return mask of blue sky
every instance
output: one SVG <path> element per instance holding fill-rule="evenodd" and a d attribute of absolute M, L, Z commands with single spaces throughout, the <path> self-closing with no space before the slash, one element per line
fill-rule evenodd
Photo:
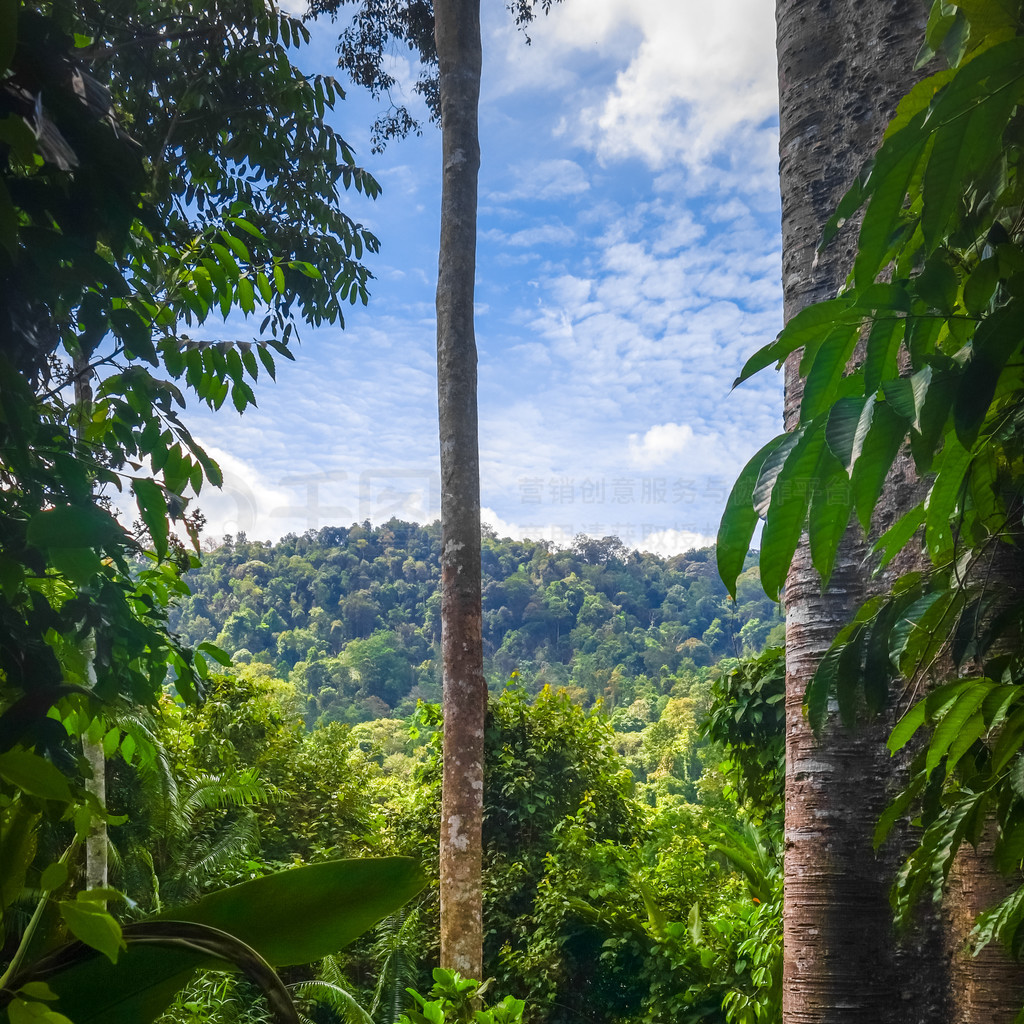
<path fill-rule="evenodd" d="M 747 356 L 782 327 L 773 10 L 766 0 L 718 0 L 714 6 L 659 0 L 567 0 L 534 26 L 528 48 L 500 1 L 485 0 L 477 302 L 483 516 L 500 534 L 569 542 L 574 534 L 619 535 L 629 545 L 668 555 L 711 541 L 731 483 L 747 458 L 780 428 L 781 383 L 771 372 L 730 394 L 730 384 Z M 352 88 L 333 121 L 385 189 L 376 203 L 346 195 L 344 208 L 381 237 L 370 304 L 347 310 L 345 329 L 304 330 L 295 363 L 280 364 L 277 383 L 260 381 L 257 410 L 193 411 L 190 425 L 225 468 L 225 492 L 204 494 L 199 504 L 209 518 L 208 537 L 241 530 L 258 540 L 355 520 L 435 519 L 439 508 L 433 310 L 438 234 L 440 135 L 434 126 L 373 156 L 367 134 L 377 106 Z M 296 59 L 305 70 L 334 74 L 335 25 L 311 25 L 315 40 Z M 394 71 L 410 98 L 416 70 L 405 52 L 395 52 Z M 239 335 L 234 320 L 218 336 Z"/>

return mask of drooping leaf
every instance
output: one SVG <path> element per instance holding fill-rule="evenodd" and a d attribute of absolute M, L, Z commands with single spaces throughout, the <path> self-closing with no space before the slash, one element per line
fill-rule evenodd
<path fill-rule="evenodd" d="M 903 549 L 924 523 L 926 516 L 925 503 L 922 501 L 905 513 L 887 530 L 881 536 L 873 547 L 873 551 L 882 553 L 880 568 L 887 566 L 898 553 Z"/>
<path fill-rule="evenodd" d="M 719 574 L 731 596 L 735 599 L 736 580 L 742 570 L 758 518 L 753 501 L 753 491 L 765 460 L 789 435 L 780 435 L 761 448 L 747 464 L 730 493 L 719 529 L 716 547 L 716 556 Z"/>
<path fill-rule="evenodd" d="M 852 510 L 852 488 L 844 466 L 827 447 L 821 453 L 817 476 L 811 497 L 808 526 L 809 545 L 813 564 L 821 579 L 823 589 L 827 586 L 832 573 L 840 542 L 845 534 Z"/>
<path fill-rule="evenodd" d="M 774 363 L 781 365 L 789 354 L 801 348 L 816 348 L 834 330 L 845 325 L 858 325 L 863 321 L 865 314 L 863 310 L 851 307 L 850 299 L 838 298 L 808 306 L 793 316 L 775 341 L 761 349 L 749 359 L 734 382 L 734 388 L 760 370 Z"/>
<path fill-rule="evenodd" d="M 167 555 L 169 534 L 168 511 L 166 497 L 162 488 L 153 480 L 146 478 L 138 478 L 132 482 L 132 487 L 142 519 L 149 531 L 158 559 Z"/>
<path fill-rule="evenodd" d="M 88 946 L 101 952 L 112 964 L 116 964 L 122 950 L 126 948 L 122 935 L 121 925 L 101 905 L 87 901 L 62 901 L 59 905 L 61 915 L 73 935 Z"/>
<path fill-rule="evenodd" d="M 969 449 L 973 445 L 993 398 L 1000 374 L 1011 356 L 1024 342 L 1024 301 L 1014 300 L 983 320 L 975 332 L 971 358 L 965 369 L 955 397 L 953 412 L 957 435 L 964 447 Z"/>
<path fill-rule="evenodd" d="M 909 185 L 927 141 L 927 134 L 923 129 L 926 111 L 921 111 L 913 116 L 906 125 L 885 140 L 876 156 L 866 187 L 870 195 L 861 226 L 853 275 L 857 286 L 863 288 L 873 283 L 881 268 L 890 249 L 894 226 L 899 224 L 899 217 Z"/>
<path fill-rule="evenodd" d="M 408 858 L 333 861 L 300 867 L 216 892 L 197 903 L 146 923 L 173 926 L 180 921 L 213 927 L 248 946 L 274 967 L 310 963 L 342 947 L 419 892 L 425 880 L 417 864 Z M 48 980 L 61 997 L 60 1008 L 79 1024 L 149 1024 L 198 967 L 219 962 L 208 948 L 167 948 L 131 943 L 115 965 L 100 957 L 78 961 Z"/>
<path fill-rule="evenodd" d="M 867 531 L 885 480 L 906 435 L 908 427 L 907 421 L 897 415 L 886 402 L 875 402 L 873 406 L 865 406 L 872 409 L 871 420 L 858 453 L 856 439 L 854 449 L 854 461 L 851 470 L 851 481 L 854 502 L 861 525 Z M 858 427 L 858 438 L 862 435 Z"/>
<path fill-rule="evenodd" d="M 935 462 L 936 477 L 926 500 L 925 536 L 927 548 L 935 561 L 943 559 L 952 546 L 952 519 L 960 498 L 964 476 L 970 463 L 971 453 L 961 445 L 956 435 L 951 433 L 946 436 L 944 447 Z"/>
<path fill-rule="evenodd" d="M 822 420 L 814 423 L 801 433 L 791 450 L 773 487 L 762 539 L 760 562 L 762 586 L 769 597 L 775 600 L 784 584 L 802 531 L 807 520 L 812 488 L 816 482 L 822 453 L 826 452 L 824 424 Z"/>
<path fill-rule="evenodd" d="M 69 803 L 73 799 L 67 779 L 56 766 L 33 751 L 22 748 L 15 748 L 0 754 L 0 776 L 19 789 L 34 796 L 44 799 Z"/>
<path fill-rule="evenodd" d="M 841 325 L 833 329 L 818 348 L 809 371 L 806 376 L 801 405 L 801 419 L 806 422 L 812 419 L 827 409 L 834 402 L 836 388 L 844 373 L 860 333 L 860 323 Z"/>

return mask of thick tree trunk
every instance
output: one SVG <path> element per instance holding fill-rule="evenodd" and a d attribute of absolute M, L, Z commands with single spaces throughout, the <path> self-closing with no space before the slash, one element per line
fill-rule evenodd
<path fill-rule="evenodd" d="M 482 972 L 482 907 L 481 884 L 484 725 L 487 695 L 482 666 L 479 467 L 477 419 L 477 360 L 473 318 L 479 150 L 477 120 L 481 67 L 479 0 L 435 0 L 435 38 L 439 62 L 443 160 L 442 209 L 437 302 L 438 389 L 442 488 L 442 632 L 444 736 L 440 853 L 441 965 L 478 979 Z"/>
<path fill-rule="evenodd" d="M 951 998 L 953 1011 L 950 1019 L 959 1024 L 1010 1024 L 1015 1021 L 1024 999 L 1024 972 L 1018 962 L 1012 960 L 1001 945 L 992 942 L 976 956 L 972 954 L 969 937 L 978 913 L 995 905 L 1017 888 L 1016 883 L 999 875 L 992 865 L 993 829 L 985 835 L 976 850 L 968 844 L 961 847 L 951 870 L 945 906 L 948 914 L 948 944 L 952 970 Z"/>
<path fill-rule="evenodd" d="M 837 631 L 872 592 L 863 540 L 851 529 L 842 547 L 830 587 L 823 595 L 805 544 L 794 561 L 785 592 L 787 623 L 787 733 L 783 1017 L 786 1024 L 906 1024 L 946 1020 L 945 974 L 940 930 L 933 919 L 899 942 L 894 932 L 887 892 L 902 851 L 894 841 L 877 857 L 871 847 L 874 825 L 894 793 L 899 775 L 884 746 L 891 719 L 850 731 L 838 724 L 834 710 L 820 740 L 812 736 L 801 707 L 807 683 Z M 780 91 L 780 170 L 783 218 L 783 280 L 786 319 L 811 303 L 835 296 L 851 266 L 857 235 L 849 230 L 817 259 L 814 252 L 826 220 L 865 159 L 875 150 L 898 101 L 914 81 L 913 62 L 922 37 L 928 6 L 920 0 L 862 3 L 851 0 L 779 0 L 777 8 Z M 786 428 L 795 425 L 802 393 L 797 358 L 786 363 Z M 914 488 L 912 476 L 907 487 L 889 486 L 881 514 L 886 519 Z"/>

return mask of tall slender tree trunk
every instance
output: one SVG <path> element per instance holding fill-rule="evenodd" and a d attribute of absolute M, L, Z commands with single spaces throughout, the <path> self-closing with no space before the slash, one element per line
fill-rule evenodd
<path fill-rule="evenodd" d="M 86 889 L 106 888 L 108 884 L 108 869 L 109 853 L 107 825 L 103 817 L 94 815 L 86 840 Z M 83 753 L 91 769 L 91 777 L 86 780 L 86 790 L 95 797 L 101 807 L 106 807 L 106 765 L 102 742 L 82 736 Z M 88 361 L 83 355 L 77 354 L 73 361 L 75 402 L 79 425 L 77 432 L 81 436 L 81 424 L 88 422 L 92 414 L 93 396 L 90 378 L 93 371 L 89 368 Z M 90 635 L 90 649 L 87 653 L 89 679 L 91 684 L 95 684 L 93 640 Z"/>
<path fill-rule="evenodd" d="M 877 857 L 871 846 L 874 825 L 898 786 L 899 774 L 884 745 L 892 718 L 847 731 L 832 713 L 820 740 L 812 735 L 801 708 L 805 689 L 821 657 L 839 629 L 871 593 L 866 545 L 853 528 L 842 545 L 830 587 L 823 594 L 805 543 L 797 554 L 785 590 L 787 625 L 787 743 L 783 1011 L 784 1024 L 905 1024 L 947 1021 L 945 969 L 940 925 L 930 917 L 910 936 L 896 937 L 887 893 L 903 850 L 893 841 Z M 834 297 L 851 267 L 857 233 L 849 230 L 817 259 L 815 251 L 823 226 L 866 158 L 875 151 L 897 104 L 914 80 L 913 62 L 923 36 L 928 5 L 922 0 L 777 0 L 780 95 L 780 171 L 783 219 L 783 282 L 786 320 L 810 303 Z M 795 357 L 786 366 L 785 422 L 788 430 L 796 423 L 803 387 Z M 916 485 L 908 466 L 902 466 L 902 487 L 890 480 L 880 515 L 888 518 Z"/>
<path fill-rule="evenodd" d="M 478 979 L 482 973 L 482 902 L 481 887 L 484 729 L 487 695 L 482 662 L 479 462 L 477 416 L 477 357 L 474 330 L 474 292 L 478 171 L 480 159 L 477 120 L 482 57 L 479 0 L 435 0 L 435 38 L 439 67 L 443 158 L 441 233 L 436 307 L 437 319 L 438 389 L 442 491 L 442 643 L 444 738 L 440 851 L 441 965 Z"/>

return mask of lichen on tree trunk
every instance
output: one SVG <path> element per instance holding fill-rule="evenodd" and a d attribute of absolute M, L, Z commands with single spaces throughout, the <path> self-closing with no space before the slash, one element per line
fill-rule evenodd
<path fill-rule="evenodd" d="M 487 694 L 482 665 L 479 466 L 477 416 L 477 358 L 473 318 L 479 149 L 477 123 L 481 62 L 479 0 L 436 0 L 434 5 L 440 91 L 443 159 L 441 231 L 437 293 L 437 351 L 442 503 L 441 593 L 444 738 L 440 851 L 441 965 L 478 979 L 482 972 L 482 909 L 481 876 L 483 792 L 483 744 Z"/>

